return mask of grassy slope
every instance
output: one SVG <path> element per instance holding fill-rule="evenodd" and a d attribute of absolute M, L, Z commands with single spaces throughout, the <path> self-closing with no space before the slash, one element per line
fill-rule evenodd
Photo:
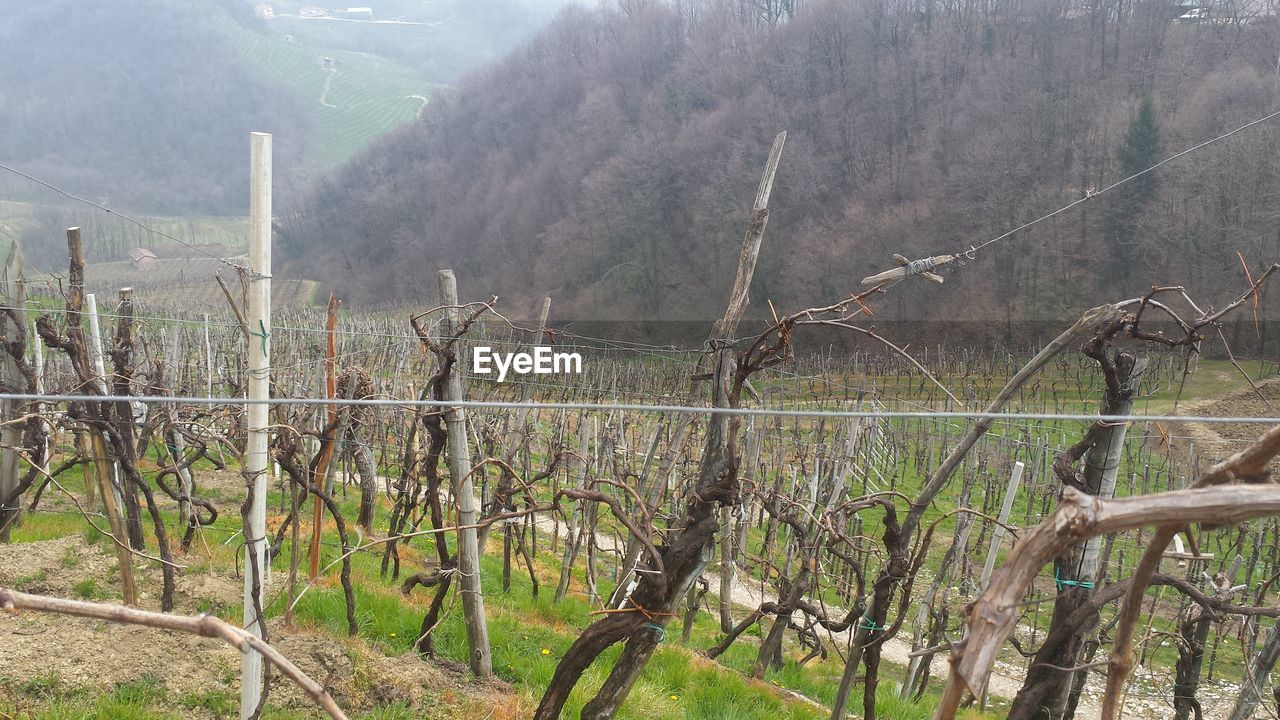
<path fill-rule="evenodd" d="M 786 666 L 760 682 L 745 677 L 754 659 L 754 643 L 746 637 L 715 663 L 700 656 L 695 650 L 712 645 L 719 635 L 716 621 L 707 613 L 701 614 L 688 647 L 679 642 L 677 621 L 620 715 L 618 720 L 651 720 L 655 718 L 820 720 L 828 714 L 814 704 L 791 698 L 774 686 L 783 687 L 824 704 L 831 702 L 843 665 L 837 656 L 798 668 L 799 648 L 789 648 Z M 582 595 L 583 579 L 579 571 L 566 602 L 556 604 L 550 599 L 559 570 L 556 553 L 547 552 L 544 535 L 536 566 L 543 591 L 533 599 L 527 574 L 514 573 L 511 593 L 501 594 L 500 541 L 491 544 L 482 566 L 495 673 L 515 688 L 502 707 L 485 708 L 495 717 L 528 717 L 560 657 L 591 618 L 591 607 Z M 0 711 L 6 711 L 6 692 L 17 695 L 42 718 L 134 718 L 141 720 L 180 717 L 182 703 L 194 704 L 219 716 L 232 717 L 235 699 L 215 688 L 198 697 L 167 698 L 160 679 L 144 677 L 102 693 L 61 686 L 56 676 L 22 683 L 6 683 L 0 676 Z M 353 557 L 353 575 L 361 640 L 389 654 L 403 653 L 416 636 L 431 595 L 419 589 L 410 598 L 399 593 L 399 583 L 380 577 L 378 552 Z M 335 568 L 297 603 L 295 618 L 299 625 L 341 638 L 346 634 L 343 599 Z M 71 513 L 29 515 L 14 537 L 17 542 L 35 541 L 84 532 L 83 520 Z M 436 633 L 437 650 L 443 659 L 462 663 L 467 657 L 465 632 L 456 603 Z M 228 512 L 208 531 L 209 563 L 221 567 L 235 563 L 235 547 L 220 542 L 235 531 L 238 518 Z M 897 700 L 886 686 L 878 701 L 886 720 L 922 720 L 931 716 L 931 698 L 919 706 Z M 574 718 L 594 687 L 603 681 L 607 666 L 596 665 L 571 699 L 565 716 Z M 83 597 L 118 600 L 118 588 L 105 582 L 87 583 L 75 589 Z M 400 551 L 406 572 L 413 572 L 419 558 L 434 556 L 430 540 Z M 413 716 L 406 708 L 390 707 L 355 716 L 367 720 Z M 338 557 L 338 539 L 329 524 L 322 561 L 329 564 Z M 277 559 L 275 593 L 281 591 L 289 563 L 287 550 Z M 239 620 L 239 609 L 214 604 L 204 609 L 232 621 Z M 78 471 L 64 475 L 64 485 L 74 493 L 83 483 Z M 219 506 L 235 502 L 233 490 L 212 494 Z M 282 616 L 285 604 L 279 599 L 268 608 L 269 616 Z M 355 498 L 341 502 L 346 515 L 355 517 Z M 888 686 L 900 675 L 901 668 L 887 666 Z M 278 709 L 266 717 L 293 718 L 300 716 Z M 105 552 L 109 552 L 106 538 L 90 532 Z M 190 573 L 204 569 L 194 554 Z M 273 493 L 268 506 L 278 509 L 281 499 Z M 375 522 L 385 523 L 385 506 Z M 617 647 L 605 659 L 616 657 Z"/>
<path fill-rule="evenodd" d="M 408 72 L 387 60 L 358 53 L 331 49 L 297 40 L 291 42 L 275 30 L 274 21 L 258 29 L 245 27 L 228 16 L 220 16 L 214 24 L 242 54 L 250 65 L 271 79 L 285 83 L 305 99 L 316 117 L 316 134 L 313 139 L 309 167 L 317 174 L 348 160 L 375 138 L 413 120 L 422 106 L 419 96 L 429 95 L 430 85 L 411 78 Z M 337 71 L 325 70 L 324 57 L 332 58 Z M 342 32 L 341 23 L 332 23 L 334 32 Z"/>
<path fill-rule="evenodd" d="M 499 551 L 492 545 L 483 566 L 496 673 L 516 688 L 502 712 L 511 717 L 527 716 L 554 668 L 556 660 L 590 619 L 590 607 L 579 593 L 560 605 L 547 598 L 559 570 L 557 552 L 548 552 L 546 537 L 541 537 L 537 562 L 543 597 L 531 598 L 528 577 L 517 570 L 511 594 L 501 594 Z M 763 684 L 744 678 L 755 655 L 755 642 L 746 637 L 714 664 L 700 657 L 673 638 L 664 645 L 620 718 L 823 717 L 822 712 L 805 703 L 786 699 Z M 379 554 L 360 554 L 354 563 L 360 633 L 364 641 L 389 653 L 403 652 L 416 634 L 429 596 L 421 589 L 408 599 L 399 593 L 397 584 L 379 577 Z M 801 669 L 794 664 L 799 649 L 790 647 L 787 667 L 766 676 L 766 683 L 778 684 L 822 703 L 829 703 L 841 668 L 839 657 L 813 662 Z M 335 580 L 329 579 L 307 592 L 297 607 L 298 622 L 340 637 L 345 632 L 341 591 Z M 1189 380 L 1182 396 L 1188 401 L 1218 396 L 1241 385 L 1226 362 L 1202 360 L 1200 371 Z M 18 540 L 36 540 L 81 532 L 84 522 L 74 515 L 35 515 L 19 530 Z M 459 662 L 466 658 L 464 630 L 455 607 L 439 629 L 436 643 L 443 658 Z M 209 534 L 215 564 L 230 567 L 232 549 L 218 542 L 236 530 L 235 513 L 225 513 Z M 84 717 L 114 716 L 92 708 L 119 702 L 118 694 L 134 697 L 138 689 L 131 687 L 96 697 L 78 695 L 67 701 L 87 709 Z M 879 701 L 885 718 L 921 718 L 929 716 L 928 702 L 920 706 L 899 703 L 886 691 Z M 704 613 L 698 621 L 689 648 L 704 648 L 713 644 L 719 633 L 713 619 Z M 1166 411 L 1172 404 L 1169 388 L 1158 388 L 1136 410 L 1145 412 Z M 432 553 L 430 542 L 419 541 L 402 555 L 409 572 Z M 1239 653 L 1226 649 L 1218 659 L 1218 671 L 1227 677 L 1239 671 Z M 604 674 L 597 668 L 571 702 L 570 710 L 575 712 Z M 1016 524 L 1041 512 L 1020 496 L 1012 514 Z M 932 572 L 954 519 L 942 521 L 940 539 L 926 566 Z M 1154 651 L 1155 666 L 1169 667 L 1177 655 L 1167 646 Z M 240 499 L 230 487 L 212 499 L 221 507 L 231 507 Z M 1055 423 L 1052 433 L 1078 434 L 1081 423 Z M 955 504 L 947 498 L 929 513 L 926 523 L 938 518 Z M 1048 620 L 1047 612 L 1028 615 L 1023 622 L 1042 629 Z M 902 668 L 886 666 L 884 687 L 890 691 Z M 330 534 L 325 563 L 337 557 L 337 539 Z M 1171 618 L 1156 617 L 1155 629 L 1167 632 L 1174 628 Z M 899 477 L 899 488 L 909 490 L 920 482 L 919 477 Z M 209 608 L 233 620 L 238 616 L 237 607 Z M 99 585 L 87 591 L 110 597 L 116 588 Z M 354 497 L 343 502 L 346 517 L 355 516 Z M 755 552 L 761 539 L 753 531 L 748 543 Z M 1132 540 L 1125 539 L 1116 546 L 1133 553 Z M 276 561 L 278 571 L 288 567 L 287 554 Z M 45 690 L 28 686 L 19 691 L 37 695 Z M 385 505 L 374 524 L 385 525 Z M 73 472 L 66 480 L 73 490 L 78 482 Z M 143 718 L 166 717 L 161 706 L 156 715 L 137 715 Z M 284 608 L 277 602 L 270 611 L 280 615 Z M 280 497 L 271 498 L 271 507 L 279 507 Z M 574 589 L 583 588 L 580 571 Z M 943 378 L 950 386 L 959 378 Z M 969 378 L 985 385 L 986 378 Z M 1043 582 L 1053 584 L 1047 572 Z"/>

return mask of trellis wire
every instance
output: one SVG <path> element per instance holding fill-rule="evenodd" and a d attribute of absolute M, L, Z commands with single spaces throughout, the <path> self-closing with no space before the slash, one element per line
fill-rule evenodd
<path fill-rule="evenodd" d="M 0 393 L 0 400 L 58 402 L 129 402 L 216 405 L 246 404 L 381 407 L 434 407 L 441 408 L 574 410 L 760 416 L 841 418 L 938 418 L 1012 420 L 1056 420 L 1115 423 L 1150 422 L 1225 424 L 1280 424 L 1280 416 L 1249 416 L 1145 415 L 1141 414 L 1109 415 L 1082 413 L 1057 413 L 958 411 L 824 410 L 789 410 L 785 409 L 577 402 L 454 401 L 422 399 L 334 399 L 276 397 L 260 400 L 220 397 L 111 395 L 92 395 Z"/>

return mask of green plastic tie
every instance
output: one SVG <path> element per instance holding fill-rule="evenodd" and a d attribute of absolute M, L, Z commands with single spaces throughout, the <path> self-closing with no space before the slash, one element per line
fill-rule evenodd
<path fill-rule="evenodd" d="M 665 628 L 662 626 L 651 622 L 644 625 L 644 629 L 649 629 L 654 631 L 657 639 L 657 643 L 662 644 L 665 640 Z"/>
<path fill-rule="evenodd" d="M 878 625 L 868 617 L 865 614 L 860 620 L 856 627 L 859 629 L 867 630 L 873 632 L 886 630 L 885 626 Z"/>
<path fill-rule="evenodd" d="M 249 332 L 248 334 L 252 336 L 261 338 L 263 355 L 266 356 L 268 352 L 267 342 L 270 335 L 266 330 L 264 321 L 260 319 L 259 322 L 260 328 L 260 332 Z"/>
<path fill-rule="evenodd" d="M 1066 587 L 1080 587 L 1088 589 L 1093 589 L 1096 585 L 1092 582 L 1063 579 L 1060 576 L 1060 570 L 1055 567 L 1055 581 L 1058 591 L 1061 592 Z"/>

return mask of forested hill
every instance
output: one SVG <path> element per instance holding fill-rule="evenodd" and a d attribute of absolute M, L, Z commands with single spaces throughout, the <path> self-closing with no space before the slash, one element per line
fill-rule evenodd
<path fill-rule="evenodd" d="M 1272 17 L 1226 18 L 1200 23 L 1176 22 L 1180 9 L 1166 2 L 1096 2 L 893 3 L 864 0 L 772 2 L 628 0 L 610 9 L 568 9 L 535 40 L 466 82 L 419 123 L 385 139 L 312 194 L 303 209 L 282 222 L 288 267 L 329 282 L 352 302 L 431 298 L 435 269 L 454 266 L 468 295 L 500 294 L 508 311 L 524 312 L 542 292 L 555 296 L 557 316 L 589 319 L 715 317 L 723 307 L 755 185 L 775 132 L 790 130 L 773 198 L 771 219 L 753 289 L 754 312 L 822 305 L 856 288 L 859 278 L 893 266 L 892 252 L 912 257 L 960 250 L 1038 217 L 1180 149 L 1275 109 L 1280 28 Z M 913 282 L 875 303 L 881 317 L 997 321 L 1053 318 L 1160 283 L 1184 284 L 1217 299 L 1240 288 L 1239 250 L 1255 264 L 1277 260 L 1277 131 L 1274 123 L 1251 129 L 991 247 L 948 277 L 945 287 Z"/>
<path fill-rule="evenodd" d="M 243 3 L 215 2 L 43 0 L 5 3 L 0 20 L 0 159 L 92 199 L 128 208 L 167 213 L 240 213 L 246 205 L 248 130 L 288 133 L 276 144 L 278 174 L 287 179 L 310 141 L 310 122 L 300 102 L 282 86 L 259 77 L 212 25 L 213 19 Z M 17 184 L 10 199 L 24 200 Z"/>
<path fill-rule="evenodd" d="M 291 191 L 314 182 L 379 136 L 416 118 L 439 86 L 502 54 L 543 26 L 563 0 L 474 0 L 424 3 L 419 0 L 380 0 L 371 19 L 344 18 L 340 0 L 119 0 L 108 2 L 41 0 L 0 5 L 0 160 L 86 197 L 129 211 L 183 216 L 243 214 L 247 203 L 247 132 L 259 130 L 273 133 L 278 207 L 296 198 Z M 56 200 L 31 185 L 0 176 L 0 199 L 45 204 Z"/>

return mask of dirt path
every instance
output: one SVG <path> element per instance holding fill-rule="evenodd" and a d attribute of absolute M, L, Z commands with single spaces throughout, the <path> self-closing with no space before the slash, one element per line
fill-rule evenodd
<path fill-rule="evenodd" d="M 1173 714 L 1170 690 L 1172 669 L 1154 669 L 1138 667 L 1123 708 L 1123 717 L 1127 720 L 1164 720 Z M 1228 716 L 1239 688 L 1237 684 L 1216 679 L 1212 681 L 1202 681 L 1197 697 L 1202 702 L 1205 719 L 1220 720 Z M 1025 668 L 998 659 L 987 684 L 991 696 L 1008 701 L 1015 697 L 1025 679 Z M 1089 676 L 1079 702 L 1076 718 L 1099 718 L 1105 676 L 1094 670 Z M 731 601 L 740 608 L 757 609 L 766 599 L 759 585 L 734 581 Z M 909 641 L 896 637 L 882 644 L 882 658 L 897 665 L 909 666 L 912 649 Z M 934 679 L 946 678 L 948 671 L 948 660 L 945 652 L 934 656 L 931 663 L 931 674 Z M 622 551 L 614 537 L 598 535 L 599 546 L 606 551 Z M 703 574 L 711 589 L 710 594 L 717 597 L 721 579 L 717 573 L 708 572 Z M 548 516 L 536 520 L 537 529 L 549 535 L 555 526 Z M 850 632 L 829 633 L 827 638 L 843 644 L 851 642 Z M 1032 634 L 1029 628 L 1020 625 L 1015 631 L 1025 643 L 1031 641 Z M 834 617 L 846 613 L 846 609 L 827 605 L 827 609 Z"/>
<path fill-rule="evenodd" d="M 323 107 L 336 108 L 337 106 L 328 102 L 328 97 L 333 79 L 338 72 L 336 68 L 330 68 L 325 71 L 327 75 L 320 99 L 320 102 Z"/>
<path fill-rule="evenodd" d="M 1198 464 L 1203 469 L 1239 450 L 1266 432 L 1268 425 L 1185 423 L 1179 431 L 1171 433 L 1176 436 L 1173 442 L 1175 450 L 1190 454 L 1193 443 Z M 1269 379 L 1257 383 L 1258 393 L 1248 388 L 1234 391 L 1221 397 L 1187 402 L 1178 407 L 1177 414 L 1216 417 L 1262 417 L 1275 416 L 1280 410 L 1280 379 Z M 1280 470 L 1280 463 L 1273 463 L 1272 470 Z"/>
<path fill-rule="evenodd" d="M 1013 699 L 1022 683 L 1021 676 L 1008 675 L 998 667 L 989 680 L 989 693 L 1000 698 Z M 740 581 L 734 581 L 732 589 L 732 603 L 743 608 L 756 609 L 767 599 L 760 588 Z M 910 665 L 911 644 L 896 637 L 882 644 L 882 657 L 890 662 L 904 666 Z M 948 671 L 945 653 L 933 656 L 931 671 L 934 677 L 945 677 Z M 614 538 L 597 534 L 599 546 L 604 550 L 621 552 Z M 720 585 L 720 575 L 708 571 L 703 577 L 708 581 L 712 595 L 718 596 Z M 828 633 L 826 637 L 846 646 L 851 640 L 851 632 L 845 631 L 837 633 Z M 550 518 L 538 518 L 537 529 L 550 534 L 554 528 L 554 524 Z M 827 610 L 834 616 L 843 616 L 848 610 L 828 605 Z M 1095 710 L 1093 705 L 1082 708 L 1087 712 Z"/>
<path fill-rule="evenodd" d="M 418 100 L 422 103 L 414 116 L 419 120 L 421 120 L 429 101 L 427 97 L 419 94 L 413 94 L 404 97 Z"/>
<path fill-rule="evenodd" d="M 1125 703 L 1123 716 L 1127 719 L 1142 720 L 1163 720 L 1172 715 L 1172 701 L 1169 693 L 1171 669 L 1153 669 L 1138 666 Z M 1228 716 L 1240 687 L 1234 683 L 1216 679 L 1202 682 L 1197 695 L 1203 706 L 1204 718 L 1219 720 Z M 990 696 L 1008 701 L 1013 699 L 1022 686 L 1026 668 L 998 659 L 987 684 Z M 1077 718 L 1100 717 L 1102 695 L 1105 676 L 1094 670 L 1089 676 L 1078 704 Z M 733 583 L 732 602 L 740 610 L 757 608 L 769 598 L 757 583 L 745 583 L 738 579 Z M 895 636 L 882 645 L 882 659 L 904 667 L 909 665 L 912 647 L 909 641 Z M 948 671 L 948 655 L 943 651 L 933 657 L 930 668 L 932 677 L 936 679 L 946 678 Z M 616 537 L 597 533 L 598 548 L 610 552 L 624 552 Z M 558 526 L 549 515 L 536 517 L 535 524 L 539 531 L 551 536 Z M 711 589 L 709 594 L 718 598 L 720 575 L 707 571 L 704 575 Z M 1036 644 L 1030 627 L 1020 625 L 1014 630 L 1024 643 Z M 851 632 L 827 633 L 827 640 L 847 645 L 851 639 Z M 847 609 L 828 605 L 826 610 L 833 616 L 843 616 Z M 1271 388 L 1280 407 L 1280 382 Z M 380 484 L 389 483 L 391 479 L 379 476 Z"/>

